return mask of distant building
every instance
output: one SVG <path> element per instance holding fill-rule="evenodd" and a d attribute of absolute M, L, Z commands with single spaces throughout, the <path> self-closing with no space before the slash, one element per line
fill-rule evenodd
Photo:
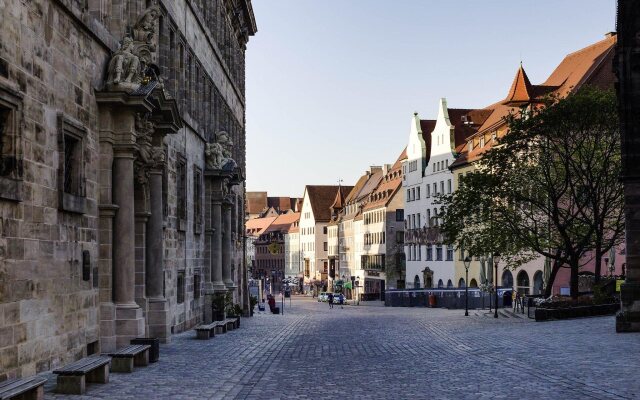
<path fill-rule="evenodd" d="M 254 242 L 255 250 L 255 265 L 254 278 L 266 278 L 270 284 L 272 293 L 276 293 L 280 291 L 285 274 L 285 236 L 291 228 L 297 225 L 300 217 L 299 213 L 282 214 L 275 218 Z"/>
<path fill-rule="evenodd" d="M 293 197 L 269 197 L 266 192 L 246 192 L 246 215 L 248 219 L 275 216 L 290 212 L 299 212 L 299 204 L 301 199 Z"/>

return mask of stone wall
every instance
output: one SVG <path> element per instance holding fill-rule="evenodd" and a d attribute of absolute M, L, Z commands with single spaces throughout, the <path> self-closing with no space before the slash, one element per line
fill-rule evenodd
<path fill-rule="evenodd" d="M 117 339 L 113 260 L 114 245 L 113 218 L 119 211 L 112 203 L 114 150 L 110 138 L 117 126 L 113 113 L 99 111 L 97 93 L 102 90 L 107 63 L 127 29 L 137 20 L 148 5 L 145 0 L 29 0 L 7 0 L 0 2 L 0 111 L 5 130 L 0 138 L 0 288 L 0 381 L 13 376 L 27 376 L 59 366 L 89 354 L 116 348 Z M 244 170 L 244 45 L 238 48 L 234 64 L 229 65 L 228 49 L 218 43 L 221 34 L 208 32 L 200 21 L 202 4 L 186 0 L 160 0 L 162 12 L 157 59 L 169 94 L 179 99 L 182 129 L 163 140 L 167 153 L 165 187 L 167 204 L 164 222 L 164 293 L 169 305 L 169 322 L 172 333 L 188 329 L 202 320 L 204 302 L 196 276 L 203 282 L 206 269 L 204 231 L 193 219 L 197 215 L 204 220 L 205 210 L 195 213 L 194 204 L 204 207 L 204 145 L 223 129 L 234 139 L 233 155 Z M 145 254 L 148 214 L 165 210 L 144 210 L 143 192 L 136 188 L 135 225 L 135 299 L 146 319 L 149 312 L 146 282 L 147 259 Z M 167 53 L 170 27 L 174 28 L 174 37 L 193 53 L 195 69 L 188 74 L 175 63 L 175 54 Z M 185 181 L 186 223 L 181 225 L 176 217 L 178 207 L 176 162 L 182 154 L 186 167 Z M 242 281 L 242 231 L 235 228 L 234 259 L 236 285 Z M 243 226 L 243 186 L 236 186 L 232 227 Z M 199 171 L 202 182 L 198 202 L 194 172 Z M 178 276 L 184 288 L 184 297 L 178 305 Z M 188 25 L 187 33 L 178 29 Z M 235 298 L 240 301 L 240 289 Z"/>

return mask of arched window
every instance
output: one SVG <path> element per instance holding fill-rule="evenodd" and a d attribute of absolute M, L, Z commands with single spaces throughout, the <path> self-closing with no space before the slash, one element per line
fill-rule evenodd
<path fill-rule="evenodd" d="M 522 294 L 529 294 L 529 293 L 530 287 L 529 289 L 530 284 L 529 277 L 526 271 L 522 270 L 518 273 L 517 278 L 517 290 Z"/>
<path fill-rule="evenodd" d="M 513 287 L 513 277 L 511 272 L 507 270 L 503 272 L 502 277 L 502 285 L 500 286 L 507 288 Z"/>
<path fill-rule="evenodd" d="M 478 286 L 476 279 L 472 279 L 469 284 L 469 287 L 473 288 L 477 288 Z"/>
<path fill-rule="evenodd" d="M 544 282 L 543 281 L 543 272 L 539 270 L 535 272 L 533 280 L 533 294 L 542 294 Z"/>
<path fill-rule="evenodd" d="M 447 288 L 453 288 L 453 284 L 451 280 L 449 279 L 447 283 Z"/>
<path fill-rule="evenodd" d="M 414 287 L 415 289 L 419 289 L 420 287 L 420 279 L 418 275 L 415 275 L 414 282 Z"/>
<path fill-rule="evenodd" d="M 465 282 L 463 278 L 460 278 L 458 283 L 458 287 L 463 288 L 465 287 Z"/>
<path fill-rule="evenodd" d="M 439 289 L 443 288 L 444 284 L 442 280 L 443 279 L 439 279 L 438 283 L 438 287 Z"/>

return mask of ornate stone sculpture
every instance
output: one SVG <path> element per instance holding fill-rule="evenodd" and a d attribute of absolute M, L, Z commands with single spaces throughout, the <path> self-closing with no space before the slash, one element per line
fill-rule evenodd
<path fill-rule="evenodd" d="M 143 14 L 133 28 L 131 33 L 126 35 L 121 42 L 121 46 L 114 54 L 109 62 L 106 83 L 106 90 L 132 92 L 139 88 L 141 84 L 151 80 L 158 80 L 153 67 L 151 68 L 156 47 L 154 43 L 157 21 L 161 14 L 159 7 L 155 1 Z"/>
<path fill-rule="evenodd" d="M 143 116 L 140 114 L 136 114 L 136 145 L 137 145 L 135 162 L 136 172 L 136 176 L 138 183 L 143 184 L 147 183 L 147 177 L 148 169 L 155 163 L 158 156 L 151 142 L 155 127 L 153 122 L 149 121 L 147 116 Z M 164 153 L 161 157 L 164 158 Z"/>
<path fill-rule="evenodd" d="M 216 135 L 216 141 L 211 143 L 207 143 L 205 151 L 206 165 L 207 169 L 214 170 L 233 171 L 237 164 L 231 157 L 231 151 L 233 143 L 226 132 L 222 131 Z"/>

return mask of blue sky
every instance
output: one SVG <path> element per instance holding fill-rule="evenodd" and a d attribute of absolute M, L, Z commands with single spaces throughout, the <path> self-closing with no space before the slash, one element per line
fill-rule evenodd
<path fill-rule="evenodd" d="M 247 55 L 247 191 L 268 191 L 270 195 L 301 196 L 306 184 L 335 184 L 339 178 L 352 185 L 368 166 L 394 162 L 406 144 L 412 112 L 418 111 L 422 119 L 435 118 L 439 97 L 447 97 L 449 108 L 481 108 L 505 97 L 521 60 L 532 83 L 542 83 L 565 55 L 602 39 L 605 33 L 615 30 L 615 0 L 446 0 L 252 0 L 259 32 L 249 41 Z"/>

